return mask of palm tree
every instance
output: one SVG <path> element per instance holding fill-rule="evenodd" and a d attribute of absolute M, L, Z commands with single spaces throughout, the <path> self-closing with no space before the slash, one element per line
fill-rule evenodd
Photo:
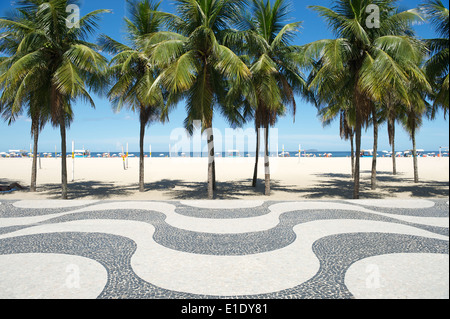
<path fill-rule="evenodd" d="M 386 121 L 387 125 L 388 137 L 389 145 L 391 146 L 392 162 L 392 171 L 393 175 L 397 175 L 396 163 L 395 138 L 395 134 L 396 122 L 399 121 L 402 107 L 398 103 L 395 96 L 392 92 L 388 92 L 383 100 L 382 113 L 381 117 Z"/>
<path fill-rule="evenodd" d="M 339 122 L 340 138 L 346 140 L 350 140 L 351 160 L 351 174 L 354 179 L 354 160 L 355 156 L 354 149 L 354 108 L 349 100 L 345 99 L 345 95 L 341 95 L 335 97 L 325 105 L 317 104 L 319 118 L 324 126 L 330 125 L 333 121 L 339 117 Z"/>
<path fill-rule="evenodd" d="M 39 134 L 43 129 L 49 118 L 49 109 L 45 107 L 48 105 L 45 94 L 46 88 L 45 78 L 40 78 L 35 69 L 31 69 L 28 73 L 22 75 L 19 79 L 19 83 L 25 83 L 25 85 L 17 85 L 17 82 L 11 82 L 8 73 L 13 64 L 30 52 L 31 48 L 23 45 L 24 41 L 29 35 L 37 32 L 37 26 L 35 22 L 35 15 L 31 15 L 26 11 L 15 10 L 14 14 L 10 14 L 6 19 L 0 19 L 0 25 L 4 30 L 0 38 L 0 51 L 6 54 L 7 56 L 0 58 L 0 84 L 1 82 L 0 112 L 7 121 L 10 126 L 24 110 L 26 107 L 28 116 L 31 120 L 31 135 L 33 138 L 33 156 L 30 189 L 31 193 L 36 191 L 37 173 L 37 164 L 38 144 Z"/>
<path fill-rule="evenodd" d="M 444 5 L 441 0 L 427 0 L 422 6 L 422 10 L 435 28 L 439 38 L 426 40 L 432 55 L 426 63 L 426 71 L 431 83 L 433 84 L 433 90 L 432 99 L 434 100 L 432 113 L 432 117 L 434 117 L 438 107 L 442 108 L 444 112 L 444 116 L 447 114 L 449 106 L 449 32 L 449 10 Z"/>
<path fill-rule="evenodd" d="M 412 150 L 413 163 L 414 175 L 414 182 L 419 183 L 418 164 L 416 146 L 416 134 L 418 130 L 421 126 L 423 122 L 423 117 L 426 113 L 429 106 L 425 99 L 417 100 L 417 104 L 409 107 L 406 107 L 404 116 L 400 119 L 402 124 L 404 128 L 408 133 L 412 142 L 413 149 Z"/>
<path fill-rule="evenodd" d="M 380 111 L 382 104 L 383 103 L 378 102 L 377 103 L 373 103 L 371 110 L 371 121 L 373 128 L 373 154 L 372 159 L 371 182 L 371 190 L 375 190 L 377 186 L 377 181 L 376 177 L 377 173 L 376 167 L 377 163 L 378 139 L 378 131 L 379 123 L 382 121 L 380 117 Z"/>
<path fill-rule="evenodd" d="M 240 44 L 247 49 L 250 60 L 251 81 L 247 82 L 246 86 L 250 88 L 244 93 L 254 108 L 255 128 L 258 132 L 260 127 L 264 127 L 265 153 L 264 157 L 265 175 L 265 194 L 270 195 L 270 174 L 269 151 L 268 147 L 269 127 L 274 126 L 279 115 L 284 114 L 287 106 L 291 106 L 295 118 L 296 106 L 295 93 L 300 92 L 306 94 L 306 84 L 301 71 L 303 57 L 301 48 L 291 45 L 292 41 L 299 30 L 301 22 L 286 23 L 287 16 L 290 12 L 290 4 L 284 0 L 276 0 L 272 5 L 270 1 L 258 0 L 253 0 L 251 15 L 244 18 L 241 24 L 245 30 L 241 32 L 235 32 L 228 35 L 227 42 L 236 45 Z M 258 154 L 257 154 L 253 182 L 254 186 L 256 182 Z M 257 143 L 257 153 L 259 152 L 259 143 Z"/>
<path fill-rule="evenodd" d="M 401 122 L 404 128 L 408 133 L 411 139 L 413 148 L 412 152 L 414 173 L 414 182 L 417 183 L 419 182 L 417 153 L 416 150 L 416 134 L 423 122 L 423 116 L 429 114 L 431 111 L 432 107 L 427 100 L 427 96 L 431 95 L 432 87 L 427 83 L 423 83 L 415 81 L 411 81 L 409 84 L 409 89 L 410 103 L 406 105 L 402 105 L 403 109 L 401 112 Z"/>
<path fill-rule="evenodd" d="M 78 5 L 76 0 L 25 0 L 17 2 L 17 9 L 33 18 L 36 28 L 24 37 L 19 47 L 25 54 L 11 65 L 6 75 L 10 84 L 18 86 L 18 92 L 23 92 L 32 80 L 39 80 L 45 83 L 45 96 L 51 116 L 51 121 L 54 126 L 60 128 L 61 140 L 61 160 L 62 198 L 67 199 L 66 135 L 66 130 L 73 118 L 72 106 L 75 101 L 82 98 L 94 107 L 95 105 L 88 91 L 101 92 L 106 81 L 104 77 L 107 64 L 106 59 L 96 51 L 97 47 L 85 40 L 95 31 L 100 14 L 110 11 L 106 10 L 96 10 L 80 18 L 76 27 L 72 27 L 68 22 L 71 16 L 68 5 Z M 13 29 L 26 28 L 26 26 L 11 20 L 2 20 L 2 26 Z M 25 77 L 31 80 L 24 80 Z"/>
<path fill-rule="evenodd" d="M 350 97 L 355 107 L 355 130 L 356 148 L 355 171 L 353 198 L 359 198 L 360 174 L 361 128 L 367 125 L 376 102 L 380 100 L 381 91 L 388 83 L 403 98 L 407 100 L 407 87 L 408 79 L 404 71 L 406 67 L 417 71 L 417 66 L 409 66 L 408 61 L 417 55 L 417 42 L 410 34 L 408 28 L 414 21 L 421 20 L 420 15 L 414 10 L 396 12 L 395 0 L 368 1 L 340 0 L 336 1 L 332 9 L 321 6 L 309 6 L 324 18 L 337 37 L 336 39 L 320 40 L 310 44 L 306 50 L 307 54 L 321 61 L 320 67 L 310 85 L 318 95 L 328 97 L 350 91 Z M 375 4 L 380 9 L 379 28 L 367 23 L 368 16 L 367 7 Z"/>
<path fill-rule="evenodd" d="M 180 100 L 185 99 L 186 103 L 187 116 L 184 123 L 187 130 L 192 130 L 194 121 L 201 120 L 202 124 L 202 131 L 207 131 L 208 153 L 208 198 L 214 198 L 215 178 L 214 138 L 212 129 L 214 110 L 217 106 L 223 106 L 225 102 L 230 83 L 237 86 L 250 76 L 250 71 L 242 60 L 229 48 L 223 44 L 223 39 L 243 8 L 244 0 L 193 0 L 189 1 L 177 0 L 175 2 L 177 15 L 163 14 L 170 30 L 180 33 L 178 37 L 170 37 L 148 47 L 152 63 L 157 63 L 163 71 L 154 85 L 162 84 L 173 98 L 169 98 L 166 108 L 170 107 Z"/>
<path fill-rule="evenodd" d="M 139 113 L 140 131 L 139 192 L 144 192 L 144 145 L 145 127 L 155 121 L 164 120 L 164 94 L 160 86 L 152 86 L 158 75 L 158 70 L 149 60 L 148 56 L 145 52 L 149 40 L 158 36 L 162 26 L 162 18 L 157 12 L 160 4 L 147 0 L 127 0 L 131 18 L 124 18 L 126 25 L 126 30 L 129 46 L 118 42 L 105 35 L 101 36 L 102 49 L 115 55 L 110 62 L 110 73 L 113 85 L 109 91 L 108 96 L 117 112 L 127 105 L 131 110 Z"/>

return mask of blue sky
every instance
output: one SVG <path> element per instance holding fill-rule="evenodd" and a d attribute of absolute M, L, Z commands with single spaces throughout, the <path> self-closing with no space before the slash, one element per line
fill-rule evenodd
<path fill-rule="evenodd" d="M 128 143 L 130 152 L 139 152 L 139 123 L 137 114 L 124 109 L 119 113 L 114 113 L 108 100 L 93 95 L 96 105 L 95 110 L 79 101 L 74 107 L 76 118 L 67 132 L 68 151 L 73 139 L 77 149 L 84 148 L 93 151 L 120 151 L 122 146 Z M 297 113 L 294 124 L 292 113 L 279 120 L 276 126 L 279 146 L 284 145 L 286 150 L 297 150 L 300 143 L 304 149 L 317 149 L 321 151 L 350 151 L 349 142 L 341 140 L 339 136 L 339 126 L 337 122 L 323 128 L 314 106 L 297 97 Z M 303 21 L 303 28 L 295 43 L 300 45 L 321 39 L 333 37 L 320 17 L 314 12 L 308 9 L 307 5 L 321 5 L 330 6 L 331 0 L 317 0 L 297 1 L 293 0 L 292 21 Z M 117 40 L 123 41 L 123 17 L 126 11 L 125 0 L 82 0 L 81 15 L 100 8 L 112 9 L 114 13 L 104 15 L 100 25 L 99 34 L 104 33 Z M 186 115 L 184 106 L 182 102 L 170 115 L 170 122 L 164 125 L 154 124 L 147 128 L 145 139 L 145 150 L 148 151 L 148 145 L 152 144 L 152 151 L 157 152 L 168 151 L 168 145 L 177 141 L 170 141 L 170 134 L 174 129 L 182 127 Z M 32 141 L 30 133 L 30 120 L 23 116 L 10 126 L 0 118 L 0 152 L 12 149 L 21 149 L 28 150 Z M 439 146 L 449 146 L 449 125 L 441 112 L 434 121 L 430 122 L 426 120 L 417 135 L 417 146 L 426 150 L 438 150 Z M 40 152 L 60 150 L 60 131 L 47 124 L 40 136 L 39 147 Z M 411 149 L 411 141 L 406 133 L 399 126 L 396 131 L 396 149 L 401 150 Z M 435 37 L 431 25 L 425 24 L 415 27 L 419 36 L 425 38 Z M 382 125 L 379 130 L 379 149 L 389 149 L 386 125 Z M 224 133 L 229 126 L 218 112 L 215 116 L 213 126 Z M 372 128 L 363 133 L 362 149 L 372 149 Z M 421 0 L 400 0 L 399 4 L 402 9 L 409 9 L 417 7 Z M 13 1 L 2 0 L 0 6 L 0 16 L 4 15 Z M 173 1 L 162 0 L 163 11 L 173 12 Z M 246 128 L 252 128 L 254 124 L 249 124 Z M 449 1 L 444 1 L 447 7 Z"/>

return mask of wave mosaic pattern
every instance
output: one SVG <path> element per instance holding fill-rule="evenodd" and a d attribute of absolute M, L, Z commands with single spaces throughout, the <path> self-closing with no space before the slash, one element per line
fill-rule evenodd
<path fill-rule="evenodd" d="M 273 201 L 172 201 L 168 202 L 68 201 L 0 201 L 0 298 L 252 298 L 449 298 L 449 199 L 429 200 L 385 200 L 277 202 Z"/>

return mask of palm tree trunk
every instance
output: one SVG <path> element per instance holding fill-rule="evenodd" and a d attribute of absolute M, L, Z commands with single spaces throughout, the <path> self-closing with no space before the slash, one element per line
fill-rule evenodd
<path fill-rule="evenodd" d="M 212 178 L 213 182 L 213 189 L 215 192 L 216 188 L 216 170 L 215 161 L 214 159 L 212 170 L 213 168 L 213 174 Z"/>
<path fill-rule="evenodd" d="M 256 187 L 257 179 L 258 166 L 259 156 L 260 142 L 259 127 L 257 127 L 256 132 L 256 148 L 255 163 L 254 172 L 253 176 L 252 187 Z"/>
<path fill-rule="evenodd" d="M 141 118 L 140 123 L 140 147 L 139 168 L 139 192 L 143 192 L 145 191 L 144 184 L 144 145 L 145 125 L 146 125 L 145 120 Z"/>
<path fill-rule="evenodd" d="M 415 131 L 415 127 L 413 127 L 412 130 L 411 134 L 413 147 L 413 156 L 414 174 L 414 182 L 417 183 L 419 182 L 418 171 L 418 165 L 416 148 Z"/>
<path fill-rule="evenodd" d="M 264 157 L 265 175 L 265 194 L 266 196 L 270 195 L 270 172 L 269 153 L 268 143 L 269 133 L 269 123 L 266 123 L 265 128 L 265 153 Z"/>
<path fill-rule="evenodd" d="M 355 164 L 354 185 L 353 195 L 353 199 L 359 199 L 360 177 L 360 162 L 361 140 L 361 127 L 362 129 L 361 116 L 360 112 L 357 108 L 356 113 L 356 121 L 355 130 L 356 136 L 355 141 L 356 145 Z"/>
<path fill-rule="evenodd" d="M 214 153 L 214 142 L 213 131 L 212 127 L 207 129 L 208 153 L 208 198 L 210 199 L 214 199 L 214 179 L 215 175 L 214 170 L 214 164 L 215 160 Z"/>
<path fill-rule="evenodd" d="M 37 171 L 37 158 L 38 146 L 39 126 L 39 120 L 33 119 L 32 118 L 33 124 L 32 122 L 33 140 L 34 138 L 33 151 L 32 168 L 31 181 L 30 192 L 36 192 Z"/>
<path fill-rule="evenodd" d="M 62 190 L 62 199 L 66 199 L 68 198 L 67 193 L 68 193 L 67 186 L 67 180 L 66 153 L 66 135 L 65 122 L 64 115 L 62 115 L 61 118 L 60 123 L 61 145 L 61 168 Z"/>
<path fill-rule="evenodd" d="M 374 141 L 373 146 L 372 166 L 371 177 L 371 190 L 375 190 L 377 186 L 376 173 L 377 156 L 378 136 L 378 125 L 375 105 L 372 105 L 372 110 L 373 128 L 373 132 L 374 136 L 373 137 Z"/>
<path fill-rule="evenodd" d="M 391 125 L 392 139 L 391 143 L 392 149 L 392 159 L 393 175 L 395 175 L 397 174 L 396 165 L 395 147 L 395 122 Z"/>
<path fill-rule="evenodd" d="M 350 135 L 351 151 L 351 168 L 352 178 L 354 178 L 355 174 L 355 160 L 354 143 L 354 133 L 353 131 Z"/>

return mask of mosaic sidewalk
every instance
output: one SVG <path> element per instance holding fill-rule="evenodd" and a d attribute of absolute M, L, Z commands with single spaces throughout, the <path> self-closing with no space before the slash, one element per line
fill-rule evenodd
<path fill-rule="evenodd" d="M 220 299 L 237 298 L 241 299 L 328 298 L 449 298 L 449 199 L 418 200 L 356 200 L 279 202 L 273 201 L 169 201 L 165 202 L 143 201 L 128 202 L 108 201 L 8 201 L 0 200 L 0 298 L 81 298 Z"/>

